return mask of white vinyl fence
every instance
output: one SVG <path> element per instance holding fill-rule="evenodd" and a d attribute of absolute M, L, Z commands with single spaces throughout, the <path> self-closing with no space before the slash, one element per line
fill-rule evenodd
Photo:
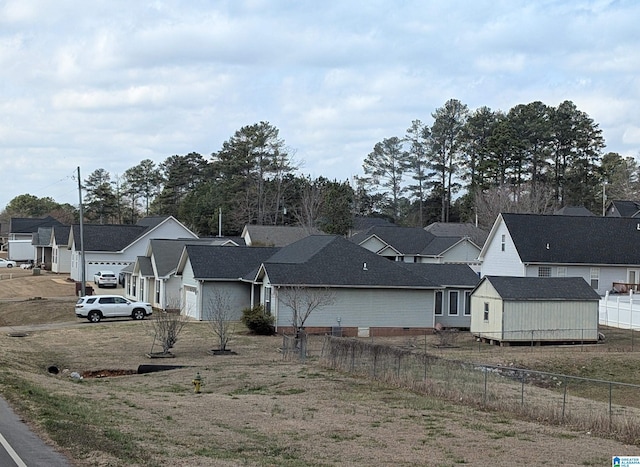
<path fill-rule="evenodd" d="M 634 295 L 632 291 L 628 294 L 611 294 L 607 293 L 600 301 L 599 310 L 599 324 L 607 326 L 625 329 L 640 329 L 640 294 Z"/>

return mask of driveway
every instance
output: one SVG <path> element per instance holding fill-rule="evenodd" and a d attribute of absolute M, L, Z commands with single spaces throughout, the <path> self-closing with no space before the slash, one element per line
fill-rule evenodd
<path fill-rule="evenodd" d="M 0 398 L 0 466 L 5 467 L 71 467 L 70 462 L 61 454 L 45 443 L 32 432 L 18 417 L 8 405 L 4 399 Z"/>

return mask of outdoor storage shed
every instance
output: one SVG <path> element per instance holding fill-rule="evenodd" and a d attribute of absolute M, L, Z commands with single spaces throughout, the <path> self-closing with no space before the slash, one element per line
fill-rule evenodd
<path fill-rule="evenodd" d="M 583 278 L 552 278 L 485 276 L 471 294 L 471 333 L 481 340 L 505 345 L 509 343 L 528 342 L 536 343 L 547 342 L 598 342 L 598 310 L 600 297 Z"/>

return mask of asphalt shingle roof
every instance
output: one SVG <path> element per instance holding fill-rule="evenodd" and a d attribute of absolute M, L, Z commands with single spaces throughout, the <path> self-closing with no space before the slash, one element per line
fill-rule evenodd
<path fill-rule="evenodd" d="M 83 224 L 84 240 L 84 251 L 118 251 L 122 250 L 147 231 L 148 227 L 137 225 L 114 225 L 110 224 L 106 225 L 88 224 Z M 76 248 L 80 249 L 80 234 L 79 225 L 73 225 L 73 235 L 76 244 Z"/>
<path fill-rule="evenodd" d="M 271 247 L 280 247 L 288 245 L 297 241 L 311 234 L 322 234 L 316 228 L 310 231 L 304 227 L 286 226 L 246 225 L 245 227 L 249 235 L 252 245 Z"/>
<path fill-rule="evenodd" d="M 155 264 L 158 276 L 163 277 L 168 275 L 175 270 L 185 245 L 190 244 L 218 245 L 227 240 L 226 238 L 204 238 L 200 239 L 150 239 L 150 247 Z M 228 247 L 233 249 L 233 246 Z"/>
<path fill-rule="evenodd" d="M 245 276 L 251 271 L 257 269 L 261 263 L 278 251 L 278 248 L 268 247 L 249 247 L 237 246 L 239 247 L 193 244 L 187 244 L 185 248 L 188 255 L 194 275 L 195 279 L 231 279 L 236 280 Z"/>
<path fill-rule="evenodd" d="M 296 285 L 372 287 L 395 287 L 430 288 L 437 287 L 437 284 L 407 270 L 396 263 L 367 250 L 341 237 L 324 235 L 320 236 L 310 236 L 284 248 L 263 263 L 272 285 Z"/>
<path fill-rule="evenodd" d="M 58 246 L 65 245 L 68 243 L 69 235 L 70 234 L 71 226 L 61 226 L 53 226 L 53 234 L 55 241 Z"/>
<path fill-rule="evenodd" d="M 63 224 L 50 216 L 43 218 L 10 218 L 9 233 L 36 233 L 40 227 L 45 227 L 62 226 Z"/>
<path fill-rule="evenodd" d="M 432 282 L 444 287 L 474 287 L 479 283 L 480 279 L 477 273 L 473 271 L 470 267 L 464 264 L 446 264 L 424 263 L 409 263 L 397 262 L 397 264 L 409 270 L 415 274 L 418 274 Z"/>
<path fill-rule="evenodd" d="M 423 229 L 439 237 L 469 237 L 473 243 L 479 246 L 482 247 L 488 236 L 489 232 L 478 227 L 471 223 L 456 223 L 434 222 Z"/>
<path fill-rule="evenodd" d="M 550 263 L 608 265 L 640 264 L 640 220 L 635 218 L 609 217 L 584 217 L 505 213 L 501 214 L 520 257 L 524 263 Z"/>
<path fill-rule="evenodd" d="M 589 286 L 583 278 L 579 277 L 555 278 L 523 277 L 491 276 L 485 276 L 484 280 L 489 281 L 503 300 L 600 300 L 599 294 Z"/>
<path fill-rule="evenodd" d="M 623 200 L 614 200 L 610 202 L 615 208 L 621 217 L 632 217 L 637 216 L 640 211 L 640 203 L 635 201 Z"/>

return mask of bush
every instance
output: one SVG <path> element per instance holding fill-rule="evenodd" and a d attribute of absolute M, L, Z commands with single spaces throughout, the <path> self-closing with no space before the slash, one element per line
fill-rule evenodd
<path fill-rule="evenodd" d="M 272 315 L 266 314 L 262 305 L 258 305 L 251 308 L 247 308 L 242 311 L 242 323 L 252 332 L 259 335 L 271 335 L 275 333 L 274 324 L 274 319 Z"/>

